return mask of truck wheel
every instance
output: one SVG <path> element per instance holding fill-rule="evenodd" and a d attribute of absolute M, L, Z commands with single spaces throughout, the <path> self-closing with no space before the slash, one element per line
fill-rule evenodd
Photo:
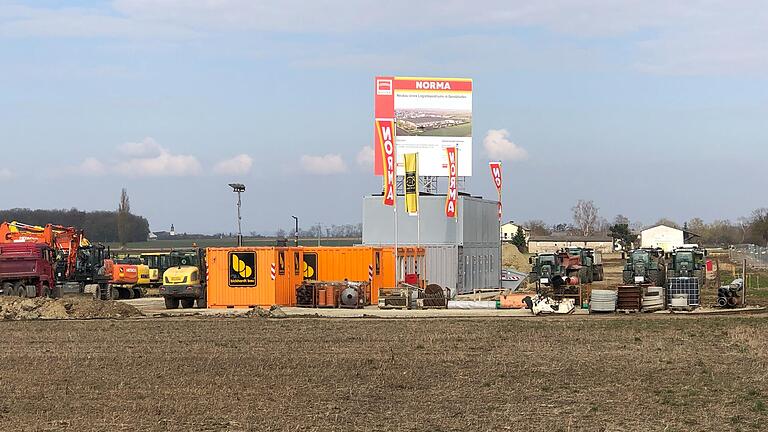
<path fill-rule="evenodd" d="M 178 298 L 168 297 L 164 297 L 165 304 L 165 308 L 168 309 L 177 309 L 179 306 L 179 300 Z"/>
<path fill-rule="evenodd" d="M 135 290 L 131 288 L 127 288 L 126 290 L 125 288 L 125 298 L 127 299 L 131 299 L 135 297 L 134 291 Z"/>
<path fill-rule="evenodd" d="M 139 298 L 143 297 L 142 292 L 143 291 L 139 288 L 134 288 L 133 291 L 133 298 Z"/>
<path fill-rule="evenodd" d="M 3 290 L 3 294 L 6 296 L 10 296 L 14 295 L 13 286 L 11 283 L 6 282 L 5 284 L 4 282 L 2 286 Z"/>
<path fill-rule="evenodd" d="M 200 308 L 207 308 L 207 299 L 203 297 L 197 299 L 197 307 Z"/>
<path fill-rule="evenodd" d="M 13 291 L 14 289 L 14 295 L 18 296 L 19 297 L 26 297 L 26 289 L 23 283 L 21 282 L 17 282 L 14 286 Z"/>
<path fill-rule="evenodd" d="M 185 298 L 181 299 L 181 304 L 182 308 L 189 309 L 187 308 L 192 308 L 194 307 L 195 299 L 193 298 Z"/>
<path fill-rule="evenodd" d="M 110 290 L 110 299 L 113 300 L 118 300 L 120 297 L 120 293 L 117 287 L 111 287 Z"/>

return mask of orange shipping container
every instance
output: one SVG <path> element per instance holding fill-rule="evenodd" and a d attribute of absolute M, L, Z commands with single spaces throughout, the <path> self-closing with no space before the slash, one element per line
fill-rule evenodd
<path fill-rule="evenodd" d="M 257 247 L 243 247 L 241 248 L 210 248 L 206 249 L 207 275 L 207 303 L 209 308 L 246 307 L 279 305 L 288 306 L 295 305 L 295 287 L 301 283 L 302 279 L 301 269 L 302 255 L 300 248 Z"/>

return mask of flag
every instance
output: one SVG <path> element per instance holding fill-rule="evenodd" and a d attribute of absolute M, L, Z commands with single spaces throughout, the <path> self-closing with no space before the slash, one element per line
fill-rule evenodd
<path fill-rule="evenodd" d="M 490 162 L 489 164 L 492 177 L 494 184 L 496 187 L 498 195 L 498 215 L 500 222 L 502 218 L 502 178 L 501 161 L 498 162 Z"/>
<path fill-rule="evenodd" d="M 405 172 L 405 190 L 406 210 L 409 215 L 418 215 L 418 209 L 419 192 L 418 183 L 418 153 L 410 153 L 404 154 Z"/>
<path fill-rule="evenodd" d="M 445 207 L 446 216 L 450 218 L 455 218 L 457 214 L 457 150 L 455 146 L 446 148 L 448 160 L 448 188 L 446 200 L 446 209 Z"/>
<path fill-rule="evenodd" d="M 383 183 L 384 183 L 383 200 L 384 205 L 391 206 L 395 206 L 395 148 L 394 146 L 395 136 L 394 119 L 376 119 L 376 128 L 382 153 L 382 164 L 384 176 Z"/>

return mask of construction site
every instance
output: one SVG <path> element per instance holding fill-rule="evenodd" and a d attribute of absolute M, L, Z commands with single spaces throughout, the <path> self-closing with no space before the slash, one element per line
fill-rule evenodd
<path fill-rule="evenodd" d="M 470 14 L 436 25 L 422 13 L 425 27 L 396 36 L 376 29 L 376 38 L 418 53 L 420 67 L 451 70 L 493 56 L 501 73 L 467 77 L 371 75 L 366 66 L 373 56 L 361 47 L 354 57 L 327 54 L 351 43 L 358 26 L 404 19 L 403 5 L 388 5 L 399 12 L 353 23 L 363 14 L 349 3 L 340 17 L 325 17 L 333 36 L 305 26 L 326 7 L 307 7 L 314 17 L 273 14 L 259 2 L 216 14 L 230 2 L 210 2 L 186 16 L 188 5 L 174 5 L 170 13 L 128 0 L 96 8 L 0 7 L 0 37 L 26 38 L 39 25 L 86 45 L 100 37 L 131 40 L 120 47 L 106 44 L 96 51 L 155 59 L 146 64 L 92 69 L 70 64 L 52 83 L 73 75 L 119 101 L 89 114 L 59 103 L 46 120 L 22 127 L 0 168 L 0 431 L 722 431 L 768 431 L 768 210 L 759 198 L 745 201 L 740 176 L 744 153 L 711 155 L 692 145 L 679 150 L 647 144 L 658 128 L 678 140 L 691 130 L 731 143 L 697 116 L 682 133 L 664 123 L 682 113 L 672 110 L 643 115 L 647 82 L 618 85 L 599 75 L 591 80 L 618 88 L 602 93 L 541 82 L 536 97 L 508 84 L 522 80 L 498 55 L 524 56 L 540 35 L 590 27 L 580 8 L 567 13 L 567 26 L 539 14 L 497 10 L 480 33 L 419 46 L 413 33 L 447 32 Z M 573 47 L 597 44 L 614 33 L 637 39 L 644 50 L 654 48 L 666 20 L 622 26 L 627 17 L 611 16 L 608 29 L 579 30 L 555 63 L 595 55 Z M 80 162 L 72 166 L 20 139 L 48 121 L 57 132 L 79 129 L 78 139 L 61 140 Z M 497 50 L 473 54 L 471 62 L 441 65 L 430 55 L 452 56 L 489 37 L 501 22 L 520 30 Z M 175 50 L 193 49 L 195 60 L 174 65 L 173 81 L 153 89 L 144 79 L 159 61 L 176 63 Z M 175 150 L 148 137 L 104 150 L 104 136 L 128 136 L 135 125 L 179 141 Z M 348 98 L 316 69 L 329 68 L 327 56 L 342 65 L 357 94 Z M 279 57 L 314 38 L 323 39 L 322 58 L 303 48 L 286 70 L 271 69 Z M 690 85 L 675 68 L 675 80 L 656 87 L 664 103 L 675 104 L 675 89 Z M 534 156 L 510 139 L 516 131 L 501 121 L 507 117 L 540 152 Z M 314 148 L 346 140 L 365 144 L 354 153 Z M 626 91 L 636 106 L 624 113 L 606 100 Z M 579 102 L 593 99 L 602 118 L 590 124 Z M 631 73 L 669 74 L 655 64 L 637 61 Z M 118 185 L 122 195 L 115 212 L 100 200 Z M 588 195 L 597 191 L 615 219 L 609 223 Z M 205 39 L 223 28 L 254 40 Z M 241 68 L 233 59 L 245 45 L 251 68 Z M 35 156 L 44 188 L 23 163 Z M 674 64 L 685 69 L 704 55 L 697 51 Z M 510 110 L 507 93 L 532 98 Z M 537 111 L 541 104 L 560 114 L 559 123 Z M 608 129 L 622 127 L 615 154 Z M 251 70 L 268 71 L 253 91 Z M 745 108 L 731 101 L 723 104 L 746 119 Z M 278 55 L 263 47 L 280 34 Z M 212 70 L 197 70 L 198 56 L 210 60 Z M 116 76 L 136 87 L 104 85 Z M 56 56 L 77 58 L 74 45 Z M 127 187 L 139 203 L 132 214 Z M 711 101 L 705 100 L 694 109 L 709 112 Z M 740 122 L 722 130 L 745 132 Z M 533 67 L 529 80 L 547 76 Z M 123 125 L 110 123 L 127 112 Z M 240 12 L 265 21 L 244 20 Z M 72 115 L 92 121 L 78 125 Z M 97 36 L 78 26 L 98 28 Z"/>

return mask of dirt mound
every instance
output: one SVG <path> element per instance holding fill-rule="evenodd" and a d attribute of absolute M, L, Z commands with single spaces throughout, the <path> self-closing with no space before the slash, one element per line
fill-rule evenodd
<path fill-rule="evenodd" d="M 65 299 L 35 298 L 24 299 L 15 297 L 0 297 L 0 320 L 24 320 L 47 319 L 82 319 L 105 318 L 119 318 L 139 316 L 144 315 L 133 306 L 124 303 L 112 301 L 98 301 L 90 299 L 69 298 Z"/>
<path fill-rule="evenodd" d="M 269 318 L 286 318 L 287 314 L 277 305 L 272 305 L 268 311 L 259 307 L 255 307 L 251 309 L 240 316 L 248 317 Z"/>
<path fill-rule="evenodd" d="M 526 273 L 530 272 L 531 268 L 527 257 L 521 253 L 515 245 L 511 244 L 502 244 L 502 265 L 505 267 L 510 267 L 518 271 Z"/>

